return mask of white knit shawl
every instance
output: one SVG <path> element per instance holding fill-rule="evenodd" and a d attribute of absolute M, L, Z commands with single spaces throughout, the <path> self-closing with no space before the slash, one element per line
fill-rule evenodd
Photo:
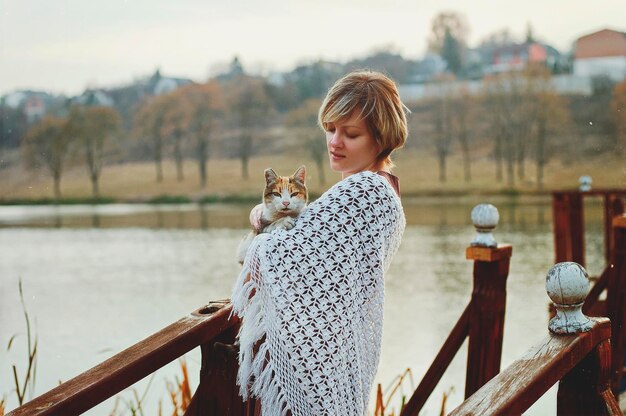
<path fill-rule="evenodd" d="M 257 236 L 250 247 L 232 297 L 234 312 L 243 319 L 239 335 L 240 346 L 238 382 L 243 399 L 254 396 L 260 399 L 263 415 L 276 416 L 291 412 L 293 416 L 353 415 L 358 416 L 366 414 L 370 392 L 378 364 L 381 344 L 384 295 L 384 273 L 399 245 L 406 224 L 400 200 L 386 179 L 372 172 L 362 172 L 350 176 L 338 183 L 309 206 L 298 219 L 294 228 Z"/>

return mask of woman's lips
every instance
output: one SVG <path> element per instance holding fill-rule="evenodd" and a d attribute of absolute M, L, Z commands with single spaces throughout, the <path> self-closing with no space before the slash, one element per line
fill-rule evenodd
<path fill-rule="evenodd" d="M 330 154 L 333 161 L 337 161 L 342 159 L 346 157 L 343 155 L 338 154 L 331 151 Z"/>

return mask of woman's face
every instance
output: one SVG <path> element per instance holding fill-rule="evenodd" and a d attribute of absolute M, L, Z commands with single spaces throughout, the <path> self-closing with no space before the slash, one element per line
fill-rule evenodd
<path fill-rule="evenodd" d="M 364 119 L 359 118 L 359 112 L 355 110 L 348 119 L 327 124 L 326 131 L 326 139 L 331 169 L 342 173 L 343 178 L 362 171 L 369 170 L 380 170 L 381 166 L 376 159 L 380 152 L 380 147 L 371 134 L 367 127 Z"/>

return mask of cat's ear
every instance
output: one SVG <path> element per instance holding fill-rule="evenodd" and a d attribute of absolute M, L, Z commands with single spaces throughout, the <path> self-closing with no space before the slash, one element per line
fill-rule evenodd
<path fill-rule="evenodd" d="M 305 183 L 306 173 L 306 169 L 304 165 L 302 165 L 297 169 L 293 175 L 296 181 L 297 181 L 304 185 Z"/>
<path fill-rule="evenodd" d="M 278 176 L 273 169 L 269 168 L 264 171 L 266 182 L 268 185 L 276 182 Z"/>

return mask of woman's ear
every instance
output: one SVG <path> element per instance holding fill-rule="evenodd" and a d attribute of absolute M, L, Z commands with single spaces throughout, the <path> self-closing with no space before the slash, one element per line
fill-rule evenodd
<path fill-rule="evenodd" d="M 306 173 L 306 169 L 304 165 L 302 165 L 297 169 L 293 175 L 294 179 L 304 185 L 305 183 Z"/>

